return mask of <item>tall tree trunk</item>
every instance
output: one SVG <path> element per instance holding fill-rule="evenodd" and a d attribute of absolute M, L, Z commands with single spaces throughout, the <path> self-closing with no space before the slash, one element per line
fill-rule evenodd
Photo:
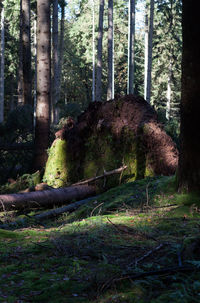
<path fill-rule="evenodd" d="M 96 100 L 98 101 L 102 101 L 102 49 L 103 31 L 103 24 L 104 6 L 104 0 L 100 0 L 99 11 L 99 22 L 98 37 L 97 56 L 97 65 L 96 84 Z"/>
<path fill-rule="evenodd" d="M 144 43 L 147 48 L 145 51 L 146 56 L 145 57 L 145 66 L 146 70 L 145 75 L 146 73 L 145 82 L 145 98 L 148 103 L 150 103 L 151 93 L 151 81 L 152 63 L 152 48 L 153 32 L 153 28 L 154 10 L 154 0 L 150 0 L 150 14 L 148 30 L 148 43 Z M 147 63 L 146 61 L 147 59 Z"/>
<path fill-rule="evenodd" d="M 4 120 L 4 79 L 5 57 L 5 53 L 4 55 L 5 49 L 5 36 L 4 19 L 4 7 L 2 4 L 1 13 L 1 60 L 0 65 L 1 63 L 0 74 L 0 122 L 1 124 Z"/>
<path fill-rule="evenodd" d="M 35 13 L 34 15 L 34 19 L 33 23 L 34 31 L 34 65 L 35 69 L 34 78 L 34 117 L 33 122 L 34 128 L 35 130 L 36 122 L 36 113 L 37 97 L 37 21 Z"/>
<path fill-rule="evenodd" d="M 129 16 L 128 35 L 128 74 L 127 93 L 129 94 L 133 94 L 134 92 L 134 49 L 135 31 L 135 0 L 129 0 Z"/>
<path fill-rule="evenodd" d="M 200 192 L 200 134 L 199 127 L 200 105 L 200 45 L 197 41 L 197 37 L 200 37 L 200 25 L 199 12 L 197 8 L 197 1 L 187 0 L 183 0 L 183 14 L 182 18 L 183 38 L 182 70 L 182 87 L 181 110 L 181 147 L 179 163 L 178 179 L 180 191 L 185 190 L 190 192 L 192 191 L 196 191 Z"/>
<path fill-rule="evenodd" d="M 30 27 L 30 0 L 21 0 L 21 10 L 22 16 L 21 14 L 22 22 L 22 36 L 21 34 L 22 40 L 22 54 L 23 74 L 23 88 L 22 103 L 24 104 L 28 104 L 33 105 L 32 98 L 32 88 L 31 65 L 31 48 Z"/>
<path fill-rule="evenodd" d="M 53 0 L 53 41 L 52 45 L 53 51 L 52 49 L 53 59 L 52 78 L 52 120 L 54 124 L 56 123 L 55 108 L 58 101 L 58 87 L 59 67 L 59 63 L 58 44 L 58 0 Z"/>
<path fill-rule="evenodd" d="M 47 150 L 49 143 L 50 114 L 50 99 L 51 65 L 51 58 L 50 53 L 51 46 L 50 23 L 50 0 L 37 0 L 37 99 L 36 116 L 35 139 L 35 150 L 34 169 L 40 169 L 44 167 L 47 159 Z"/>
<path fill-rule="evenodd" d="M 147 95 L 147 78 L 148 62 L 148 30 L 149 32 L 148 25 L 149 21 L 148 12 L 148 2 L 146 2 L 145 11 L 145 35 L 144 39 L 145 44 L 144 48 L 145 46 L 145 55 L 144 66 L 145 64 L 144 69 L 144 98 L 146 101 Z"/>
<path fill-rule="evenodd" d="M 167 94 L 166 98 L 167 96 L 166 111 L 166 119 L 169 120 L 170 118 L 171 102 L 171 95 L 172 89 L 171 91 L 172 79 L 172 63 L 170 59 L 169 68 L 168 74 L 167 87 Z"/>
<path fill-rule="evenodd" d="M 59 60 L 58 77 L 58 102 L 60 98 L 61 88 L 61 83 L 62 69 L 63 61 L 64 39 L 65 21 L 65 1 L 61 3 L 61 13 L 60 30 L 59 48 Z M 55 123 L 58 123 L 59 119 L 59 109 L 56 105 L 55 116 Z"/>
<path fill-rule="evenodd" d="M 108 83 L 107 96 L 107 100 L 109 100 L 114 98 L 113 75 L 113 0 L 109 0 L 108 3 Z"/>
<path fill-rule="evenodd" d="M 22 5 L 22 1 L 20 0 L 20 20 L 19 25 L 20 25 L 19 42 L 19 58 L 18 75 L 18 105 L 22 105 L 23 103 L 23 61 L 23 56 L 22 51 L 23 53 L 22 38 Z"/>
<path fill-rule="evenodd" d="M 92 24 L 93 32 L 92 34 L 93 38 L 93 75 L 92 80 L 93 78 L 92 83 L 92 101 L 95 101 L 95 96 L 96 98 L 95 93 L 95 5 L 94 0 L 92 0 L 92 4 L 93 18 L 92 17 L 93 23 L 92 21 L 93 25 Z"/>

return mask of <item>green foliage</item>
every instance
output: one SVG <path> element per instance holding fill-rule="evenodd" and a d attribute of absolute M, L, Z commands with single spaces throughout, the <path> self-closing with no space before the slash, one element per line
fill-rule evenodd
<path fill-rule="evenodd" d="M 69 116 L 75 119 L 81 114 L 81 109 L 79 104 L 77 103 L 67 103 L 69 104 L 61 105 L 60 114 L 61 115 L 59 115 L 61 119 L 64 118 L 65 118 L 70 117 Z"/>
<path fill-rule="evenodd" d="M 182 38 L 181 15 L 182 5 L 180 0 L 179 1 L 157 0 L 155 7 L 154 27 L 153 46 L 153 56 L 152 79 L 152 103 L 156 109 L 160 109 L 166 112 L 167 94 L 167 86 L 170 80 L 171 92 L 170 118 L 179 118 L 179 111 L 181 92 L 181 64 L 182 42 Z"/>
<path fill-rule="evenodd" d="M 25 174 L 17 178 L 16 180 L 10 179 L 10 182 L 7 183 L 1 186 L 0 187 L 0 192 L 1 194 L 16 193 L 16 192 L 24 190 L 28 188 L 32 188 L 39 183 L 40 183 L 41 179 L 40 172 L 38 171 L 32 174 Z"/>

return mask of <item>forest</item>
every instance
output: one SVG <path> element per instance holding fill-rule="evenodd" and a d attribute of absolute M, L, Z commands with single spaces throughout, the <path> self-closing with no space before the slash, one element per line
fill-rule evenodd
<path fill-rule="evenodd" d="M 200 47 L 196 40 L 200 33 L 197 0 L 0 0 L 0 302 L 83 302 L 87 303 L 180 302 L 199 302 L 200 290 L 200 142 L 199 122 L 200 106 Z"/>

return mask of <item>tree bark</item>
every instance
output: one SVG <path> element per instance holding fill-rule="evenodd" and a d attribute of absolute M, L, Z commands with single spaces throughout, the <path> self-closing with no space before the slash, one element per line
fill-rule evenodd
<path fill-rule="evenodd" d="M 178 178 L 179 188 L 180 191 L 189 191 L 187 192 L 195 191 L 200 192 L 200 135 L 199 126 L 200 104 L 200 44 L 198 44 L 196 39 L 200 36 L 200 25 L 199 12 L 197 8 L 198 3 L 194 0 L 183 0 L 183 13 L 182 17 L 183 39 L 182 69 L 182 87 L 181 110 L 181 148 L 179 162 Z"/>
<path fill-rule="evenodd" d="M 55 108 L 58 101 L 58 92 L 59 64 L 58 45 L 58 0 L 54 0 L 53 3 L 53 41 L 52 46 L 53 50 L 52 51 L 53 57 L 52 80 L 52 120 L 54 124 L 56 123 L 56 119 Z"/>
<path fill-rule="evenodd" d="M 108 3 L 108 83 L 107 96 L 107 100 L 110 100 L 114 98 L 113 72 L 113 0 L 109 0 Z"/>
<path fill-rule="evenodd" d="M 64 1 L 60 4 L 61 6 L 61 14 L 60 27 L 60 31 L 59 48 L 59 60 L 58 77 L 58 102 L 60 98 L 61 88 L 61 81 L 62 71 L 64 47 L 64 40 L 65 22 L 65 1 Z M 58 123 L 59 119 L 59 109 L 56 105 L 55 112 L 55 123 Z"/>
<path fill-rule="evenodd" d="M 153 33 L 153 29 L 154 11 L 154 0 L 150 0 L 150 14 L 148 30 L 148 42 L 145 42 L 145 47 L 147 47 L 147 50 L 145 50 L 145 76 L 145 98 L 148 103 L 150 103 L 151 93 L 151 81 L 152 63 L 152 51 Z M 146 18 L 148 18 L 147 15 L 146 13 Z"/>
<path fill-rule="evenodd" d="M 99 11 L 99 23 L 98 36 L 97 55 L 97 65 L 96 84 L 96 100 L 98 101 L 102 101 L 102 50 L 103 32 L 103 24 L 104 6 L 104 0 L 100 0 Z"/>
<path fill-rule="evenodd" d="M 51 47 L 50 24 L 50 0 L 38 0 L 37 3 L 37 97 L 36 116 L 35 139 L 35 150 L 34 169 L 39 170 L 44 167 L 47 159 L 47 150 L 49 143 L 50 119 L 50 95 L 51 73 L 51 60 L 50 51 Z"/>
<path fill-rule="evenodd" d="M 5 36 L 4 19 L 4 7 L 2 3 L 1 12 L 1 47 L 0 52 L 1 50 L 0 74 L 0 122 L 1 124 L 4 120 L 4 78 L 5 60 Z"/>
<path fill-rule="evenodd" d="M 22 40 L 22 63 L 23 69 L 22 67 L 23 75 L 22 96 L 22 103 L 24 104 L 28 104 L 33 105 L 32 94 L 32 89 L 31 62 L 31 48 L 30 27 L 30 0 L 21 0 L 21 8 L 22 28 L 22 32 L 21 36 Z"/>
<path fill-rule="evenodd" d="M 92 21 L 93 19 L 92 25 L 92 29 L 93 43 L 92 41 L 93 47 L 93 68 L 92 85 L 92 101 L 95 101 L 96 94 L 95 89 L 95 5 L 94 0 L 92 0 L 92 6 L 93 16 Z"/>
<path fill-rule="evenodd" d="M 128 36 L 128 78 L 127 93 L 129 94 L 133 94 L 134 92 L 134 49 L 135 31 L 135 0 L 129 0 L 129 17 Z"/>
<path fill-rule="evenodd" d="M 80 200 L 85 198 L 96 194 L 95 186 L 79 185 L 81 186 L 73 186 L 65 188 L 54 189 L 48 190 L 25 193 L 11 194 L 4 195 L 0 195 L 0 209 L 6 210 L 19 209 L 29 207 L 49 207 L 55 205 L 60 205 L 64 204 L 73 200 Z"/>

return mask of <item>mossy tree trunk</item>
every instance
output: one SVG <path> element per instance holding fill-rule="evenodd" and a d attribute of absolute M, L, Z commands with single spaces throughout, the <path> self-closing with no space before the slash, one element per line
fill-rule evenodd
<path fill-rule="evenodd" d="M 200 108 L 200 44 L 197 43 L 197 39 L 200 35 L 200 26 L 199 13 L 197 9 L 197 1 L 193 0 L 183 0 L 183 15 L 182 19 L 183 25 L 183 46 L 182 69 L 182 89 L 181 112 L 181 151 L 180 155 L 178 179 L 179 185 L 179 190 L 194 191 L 200 191 L 200 134 L 199 130 Z"/>

